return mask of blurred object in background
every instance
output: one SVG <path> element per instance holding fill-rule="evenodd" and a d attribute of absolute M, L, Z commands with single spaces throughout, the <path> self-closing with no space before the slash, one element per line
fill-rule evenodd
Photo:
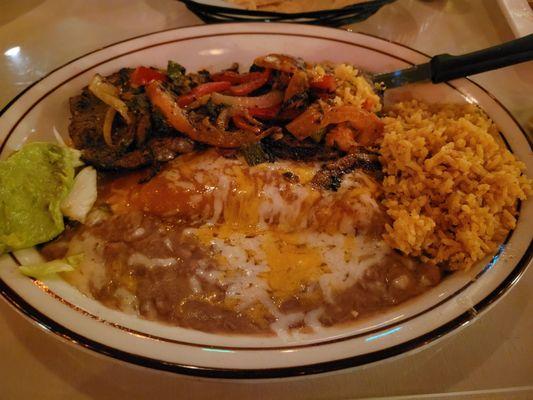
<path fill-rule="evenodd" d="M 290 0 L 286 1 L 278 0 L 267 1 L 263 0 L 234 0 L 230 1 L 218 0 L 180 0 L 188 9 L 194 13 L 206 23 L 235 22 L 293 22 L 336 27 L 364 20 L 372 15 L 385 5 L 391 3 L 396 0 L 373 0 L 369 1 L 351 0 L 336 0 L 332 1 L 322 0 L 307 1 L 303 0 Z"/>
<path fill-rule="evenodd" d="M 354 5 L 354 4 L 367 2 L 369 0 L 222 0 L 228 3 L 232 3 L 248 10 L 269 11 L 288 13 L 293 13 L 310 12 L 328 10 L 339 9 Z"/>
<path fill-rule="evenodd" d="M 527 35 L 533 33 L 533 0 L 498 0 L 498 3 L 504 15 L 508 22 L 511 29 L 516 37 L 522 37 Z"/>

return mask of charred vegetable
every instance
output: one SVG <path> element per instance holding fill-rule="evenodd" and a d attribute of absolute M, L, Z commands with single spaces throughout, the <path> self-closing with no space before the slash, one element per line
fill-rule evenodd
<path fill-rule="evenodd" d="M 274 157 L 269 153 L 267 152 L 261 142 L 257 142 L 259 143 L 254 143 L 241 148 L 241 153 L 245 159 L 247 163 L 251 166 L 267 162 L 271 162 L 274 161 Z"/>
<path fill-rule="evenodd" d="M 379 178 L 381 167 L 378 158 L 378 154 L 368 151 L 363 148 L 361 148 L 356 151 L 335 161 L 325 164 L 315 175 L 312 180 L 312 184 L 317 187 L 335 191 L 340 187 L 342 177 L 355 169 L 359 168 L 372 173 L 377 173 Z"/>
<path fill-rule="evenodd" d="M 177 130 L 195 141 L 217 147 L 224 148 L 238 148 L 248 144 L 256 142 L 265 136 L 265 132 L 252 132 L 249 130 L 238 130 L 230 132 L 219 128 L 211 123 L 208 117 L 194 121 L 194 126 L 191 122 L 185 112 L 178 104 L 175 98 L 157 82 L 153 82 L 146 87 L 147 94 L 154 107 L 160 110 L 171 125 Z"/>
<path fill-rule="evenodd" d="M 100 169 L 132 169 L 154 165 L 156 171 L 161 164 L 183 153 L 208 146 L 239 151 L 251 165 L 279 158 L 310 160 L 334 160 L 346 154 L 361 156 L 361 148 L 375 146 L 381 138 L 383 130 L 381 121 L 371 110 L 378 99 L 369 99 L 359 106 L 345 104 L 336 97 L 344 81 L 339 79 L 331 66 L 316 68 L 300 59 L 280 54 L 272 54 L 256 59 L 249 72 L 239 73 L 238 64 L 214 74 L 204 71 L 189 74 L 183 66 L 173 61 L 168 62 L 166 70 L 143 66 L 132 69 L 125 68 L 107 78 L 96 74 L 82 94 L 71 99 L 71 120 L 69 132 L 75 147 L 82 150 L 82 159 Z M 336 178 L 331 178 L 330 188 L 337 186 Z"/>

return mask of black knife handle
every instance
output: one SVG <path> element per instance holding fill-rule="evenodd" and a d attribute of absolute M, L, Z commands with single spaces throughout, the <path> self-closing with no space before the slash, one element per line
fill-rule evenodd
<path fill-rule="evenodd" d="M 492 70 L 526 61 L 533 60 L 533 33 L 524 37 L 482 50 L 458 56 L 443 54 L 435 56 L 430 60 L 431 72 L 431 79 L 433 83 L 438 83 L 487 71 Z"/>

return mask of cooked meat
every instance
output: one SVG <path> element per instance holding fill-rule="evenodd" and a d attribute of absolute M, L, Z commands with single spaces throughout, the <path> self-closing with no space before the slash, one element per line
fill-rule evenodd
<path fill-rule="evenodd" d="M 71 118 L 69 126 L 69 133 L 75 148 L 82 149 L 106 146 L 103 136 L 103 125 L 106 112 L 109 106 L 102 102 L 87 89 L 84 89 L 81 95 L 70 98 L 70 104 Z M 113 126 L 112 136 L 113 146 L 116 151 L 123 151 L 131 145 L 135 138 L 136 123 L 128 125 L 123 122 L 120 116 L 116 116 Z"/>
<path fill-rule="evenodd" d="M 115 86 L 119 87 L 121 90 L 125 91 L 131 89 L 129 81 L 130 79 L 130 75 L 133 70 L 132 68 L 121 68 L 120 70 L 106 77 L 106 80 Z"/>
<path fill-rule="evenodd" d="M 189 153 L 194 150 L 194 142 L 193 142 L 187 138 L 181 137 L 166 137 L 164 138 L 155 138 L 149 141 L 148 147 L 154 160 L 161 162 L 169 161 L 173 159 L 179 154 Z"/>
<path fill-rule="evenodd" d="M 147 138 L 151 127 L 151 120 L 149 112 L 144 112 L 140 114 L 136 128 L 135 127 L 136 140 L 138 144 L 143 144 Z"/>
<path fill-rule="evenodd" d="M 106 170 L 118 170 L 125 169 L 129 170 L 144 167 L 156 162 L 166 162 L 174 159 L 177 155 L 192 152 L 194 149 L 194 143 L 188 139 L 183 137 L 167 137 L 163 138 L 154 138 L 148 141 L 144 147 L 127 152 L 119 152 L 109 147 L 97 147 L 82 150 L 82 159 L 86 162 Z"/>
<path fill-rule="evenodd" d="M 321 170 L 316 173 L 312 180 L 312 184 L 316 187 L 324 188 L 335 191 L 340 187 L 342 176 L 351 171 L 357 168 L 376 174 L 378 178 L 381 173 L 381 166 L 378 159 L 378 155 L 360 147 L 356 152 L 347 155 L 339 159 L 324 165 Z"/>
<path fill-rule="evenodd" d="M 172 127 L 166 121 L 158 112 L 152 111 L 149 102 L 144 94 L 134 94 L 130 92 L 124 96 L 129 99 L 128 103 L 132 112 L 133 122 L 127 125 L 118 114 L 113 122 L 112 137 L 113 147 L 106 144 L 103 137 L 103 127 L 105 115 L 109 107 L 87 89 L 83 88 L 81 95 L 70 98 L 71 121 L 69 127 L 69 133 L 75 148 L 82 150 L 82 160 L 101 169 L 109 170 L 134 169 L 147 166 L 153 163 L 165 162 L 173 159 L 179 154 L 191 152 L 194 148 L 194 143 L 187 138 L 183 137 Z M 125 90 L 132 89 L 127 87 L 127 81 L 129 70 L 122 70 L 106 79 L 121 87 Z"/>
<path fill-rule="evenodd" d="M 70 137 L 75 147 L 80 149 L 105 145 L 102 132 L 102 128 L 105 114 L 108 108 L 108 106 L 93 95 L 85 88 L 81 95 L 75 96 L 69 99 L 70 105 L 71 118 L 69 128 Z"/>
<path fill-rule="evenodd" d="M 149 151 L 145 149 L 146 150 L 136 150 L 126 153 L 120 157 L 115 159 L 114 162 L 107 165 L 98 165 L 102 168 L 109 169 L 134 169 L 146 166 L 150 164 L 152 160 L 152 157 Z"/>
<path fill-rule="evenodd" d="M 100 147 L 93 147 L 82 150 L 82 160 L 87 163 L 95 166 L 98 168 L 106 170 L 135 169 L 149 165 L 152 159 L 148 151 L 137 150 L 125 153 L 120 153 L 109 147 L 104 146 Z"/>

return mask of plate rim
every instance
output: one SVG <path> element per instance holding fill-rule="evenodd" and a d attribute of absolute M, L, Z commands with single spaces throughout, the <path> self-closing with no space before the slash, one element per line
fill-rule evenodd
<path fill-rule="evenodd" d="M 191 365 L 169 362 L 135 354 L 108 346 L 90 339 L 71 330 L 56 322 L 32 306 L 0 279 L 0 294 L 11 307 L 27 320 L 47 333 L 78 348 L 86 350 L 124 362 L 147 368 L 190 376 L 221 379 L 244 380 L 286 378 L 314 375 L 357 367 L 363 365 L 380 362 L 423 349 L 456 332 L 486 313 L 520 280 L 530 265 L 533 258 L 533 242 L 531 242 L 525 253 L 507 277 L 488 295 L 461 315 L 431 331 L 394 346 L 373 352 L 346 358 L 323 362 L 298 366 L 264 369 L 225 369 Z"/>
<path fill-rule="evenodd" d="M 259 369 L 225 369 L 210 367 L 188 365 L 165 361 L 126 352 L 95 341 L 66 328 L 32 306 L 10 288 L 7 283 L 0 279 L 0 293 L 15 309 L 47 332 L 52 333 L 69 342 L 110 357 L 146 367 L 189 375 L 214 378 L 244 379 L 265 379 L 315 374 L 353 367 L 379 361 L 410 352 L 434 342 L 446 335 L 459 329 L 485 312 L 513 286 L 520 280 L 530 264 L 533 254 L 533 242 L 530 242 L 527 249 L 513 269 L 497 287 L 476 304 L 472 306 L 473 312 L 466 312 L 431 331 L 394 346 L 373 352 L 340 359 L 299 366 Z M 20 92 L 4 106 L 0 112 L 0 117 L 26 93 L 52 74 L 77 61 L 99 51 L 119 44 L 164 32 L 178 31 L 197 26 L 206 26 L 204 23 L 185 27 L 165 29 L 136 36 L 109 44 L 76 57 L 52 70 Z M 495 96 L 482 86 L 469 79 L 465 78 L 489 96 L 512 120 L 525 137 L 531 148 L 531 139 L 513 115 Z M 362 32 L 356 33 L 396 45 L 428 57 L 429 55 L 400 43 Z M 340 29 L 328 28 L 321 28 L 336 31 Z M 251 25 L 248 23 L 238 23 L 238 25 Z M 299 36 L 310 36 L 303 33 Z M 225 23 L 213 25 L 229 25 Z M 289 24 L 296 25 L 307 26 L 303 24 Z M 3 144 L 9 139 L 5 137 Z M 269 23 L 269 25 L 282 25 Z M 252 23 L 257 25 L 262 23 Z"/>

